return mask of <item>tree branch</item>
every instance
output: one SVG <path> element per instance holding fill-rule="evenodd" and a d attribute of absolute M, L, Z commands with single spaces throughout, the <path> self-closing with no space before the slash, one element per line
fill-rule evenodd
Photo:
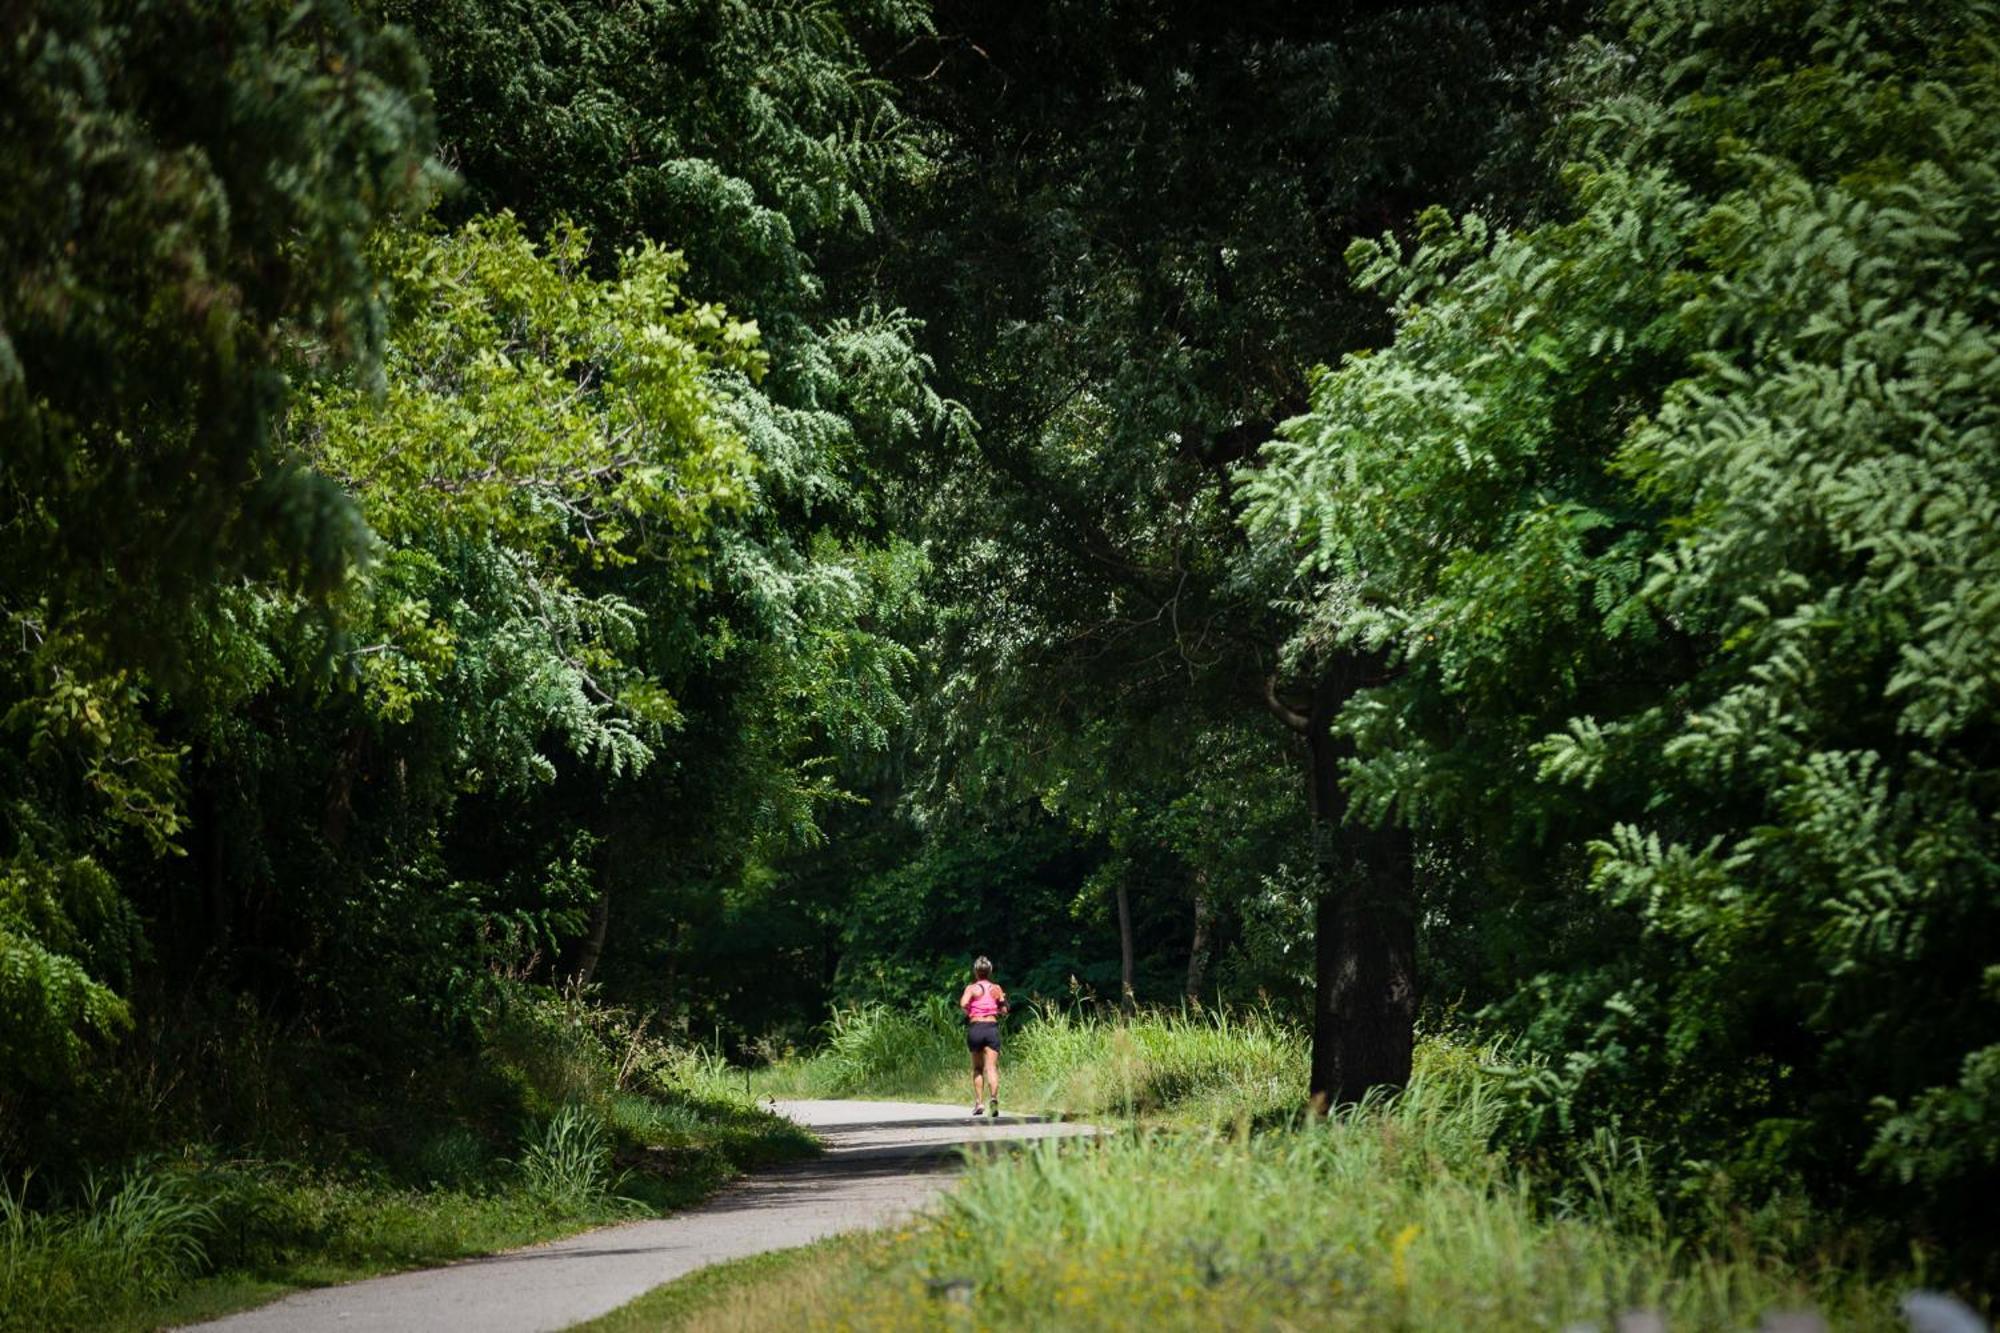
<path fill-rule="evenodd" d="M 1281 722 L 1294 731 L 1304 734 L 1310 731 L 1311 725 L 1309 717 L 1292 708 L 1279 698 L 1277 691 L 1277 677 L 1275 673 L 1265 675 L 1263 686 L 1263 697 L 1268 708 Z"/>

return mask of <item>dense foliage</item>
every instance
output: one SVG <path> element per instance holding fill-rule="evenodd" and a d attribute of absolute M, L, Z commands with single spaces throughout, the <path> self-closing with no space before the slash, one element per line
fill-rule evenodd
<path fill-rule="evenodd" d="M 1480 887 L 1450 908 L 1497 983 L 1495 1014 L 1565 1060 L 1557 1075 L 1562 1112 L 1673 1136 L 1693 1169 L 1800 1170 L 1846 1182 L 1866 1167 L 1947 1213 L 1991 1193 L 1999 1108 L 1992 1100 L 2000 901 L 1993 830 L 1996 630 L 1996 250 L 1995 13 L 1984 6 L 1790 7 L 1629 7 L 1630 43 L 1579 49 L 1568 75 L 1588 96 L 1564 124 L 1566 216 L 1527 232 L 1432 213 L 1415 238 L 1358 242 L 1349 254 L 1359 281 L 1395 302 L 1396 342 L 1320 377 L 1311 406 L 1245 481 L 1253 527 L 1298 542 L 1311 595 L 1302 636 L 1361 643 L 1390 655 L 1398 678 L 1355 699 L 1338 720 L 1358 749 L 1349 784 L 1369 814 L 1460 839 Z"/>
<path fill-rule="evenodd" d="M 906 1020 L 927 1061 L 952 1039 L 929 1010 L 981 951 L 1041 1017 L 1032 1051 L 1070 1071 L 1066 1005 L 1187 1003 L 1174 1075 L 1228 1093 L 1198 1012 L 1256 1007 L 1285 1101 L 1351 1102 L 1409 1080 L 1423 1011 L 1504 1033 L 1516 1065 L 1490 1130 L 1532 1161 L 1589 1163 L 1612 1134 L 1655 1145 L 1649 1188 L 1687 1201 L 1806 1191 L 1979 1265 L 2000 1154 L 2000 850 L 1993 835 L 2000 694 L 2000 337 L 2000 13 L 1984 0 L 1380 4 L 855 0 L 26 2 L 0 31 L 0 1184 L 18 1221 L 154 1148 L 360 1161 L 420 1186 L 395 1120 L 592 1163 L 611 1092 L 509 1052 L 524 1013 L 587 1028 L 612 1004 L 631 1051 L 664 1034 L 745 1059 L 804 1043 L 836 1000 L 825 1068 L 871 1067 L 873 1039 Z"/>
<path fill-rule="evenodd" d="M 187 1125 L 257 1136 L 259 1116 L 224 1080 L 185 1078 L 273 1022 L 363 1081 L 389 1077 L 480 1024 L 499 977 L 590 977 L 606 945 L 612 893 L 643 889 L 628 950 L 631 993 L 669 999 L 686 921 L 767 876 L 763 862 L 818 840 L 834 761 L 879 751 L 902 707 L 912 653 L 895 637 L 925 557 L 881 521 L 872 457 L 951 421 L 899 314 L 816 275 L 819 247 L 865 239 L 872 217 L 856 200 L 910 157 L 890 108 L 839 16 L 817 7 L 686 16 L 713 46 L 685 50 L 680 94 L 627 108 L 708 207 L 754 195 L 771 254 L 724 280 L 743 255 L 738 221 L 655 234 L 634 215 L 657 201 L 612 189 L 585 155 L 518 177 L 466 127 L 523 116 L 520 90 L 607 78 L 598 41 L 655 41 L 668 13 L 574 16 L 602 27 L 588 42 L 548 45 L 542 77 L 499 89 L 450 77 L 495 55 L 478 12 L 436 10 L 406 31 L 333 6 L 182 15 L 176 6 L 31 8 L 8 31 L 7 423 L 6 606 L 19 648 L 7 667 L 0 1152 L 12 1164 L 117 1155 Z M 726 128 L 686 114 L 701 87 L 747 91 Z M 428 161 L 437 123 L 458 180 Z M 446 182 L 440 221 L 419 215 Z M 883 11 L 885 33 L 918 20 Z"/>
<path fill-rule="evenodd" d="M 118 877 L 151 873 L 188 830 L 183 742 L 157 724 L 160 685 L 195 680 L 203 638 L 247 575 L 286 590 L 331 591 L 362 557 L 365 540 L 351 508 L 327 480 L 299 467 L 276 436 L 290 356 L 377 373 L 384 318 L 364 249 L 369 232 L 419 200 L 431 171 L 421 65 L 405 36 L 368 30 L 337 4 L 216 6 L 194 16 L 164 4 L 34 6 L 7 21 L 0 77 L 6 189 L 0 207 L 0 415 L 8 442 L 0 479 L 0 598 L 8 623 L 0 797 L 8 813 L 0 855 L 0 1087 L 61 1080 L 76 1070 L 85 1039 L 131 1026 L 123 989 L 143 948 L 139 921 Z"/>

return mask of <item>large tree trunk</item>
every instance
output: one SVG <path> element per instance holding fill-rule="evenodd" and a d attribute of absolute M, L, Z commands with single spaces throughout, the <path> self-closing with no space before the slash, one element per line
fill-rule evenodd
<path fill-rule="evenodd" d="M 1407 833 L 1394 828 L 1375 829 L 1346 822 L 1347 798 L 1340 784 L 1342 762 L 1353 754 L 1351 743 L 1330 733 L 1331 722 L 1352 695 L 1377 676 L 1377 663 L 1359 657 L 1340 660 L 1315 687 L 1305 711 L 1290 710 L 1268 691 L 1273 710 L 1303 734 L 1307 756 L 1312 833 L 1319 894 L 1315 916 L 1315 1010 L 1309 1088 L 1314 1106 L 1321 1111 L 1358 1101 L 1373 1088 L 1402 1086 L 1410 1077 L 1417 995 L 1415 908 Z"/>
<path fill-rule="evenodd" d="M 1201 990 L 1209 961 L 1211 945 L 1212 907 L 1207 890 L 1207 871 L 1196 871 L 1193 897 L 1193 929 L 1186 980 L 1186 995 L 1190 1005 L 1198 1008 L 1201 1003 Z"/>
<path fill-rule="evenodd" d="M 1122 1014 L 1129 1015 L 1136 1010 L 1134 982 L 1134 946 L 1128 886 L 1124 874 L 1120 873 L 1116 880 L 1115 897 L 1119 928 L 1121 965 L 1120 1008 Z"/>

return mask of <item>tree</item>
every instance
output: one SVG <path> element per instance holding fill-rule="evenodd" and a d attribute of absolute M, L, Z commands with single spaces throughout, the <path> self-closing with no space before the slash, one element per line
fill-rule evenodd
<path fill-rule="evenodd" d="M 530 817 L 510 810 L 508 826 L 542 828 L 542 842 L 583 818 L 604 835 L 593 925 L 608 925 L 604 965 L 613 981 L 672 1009 L 691 997 L 659 992 L 669 973 L 683 990 L 702 979 L 671 961 L 715 942 L 686 934 L 697 921 L 723 928 L 724 902 L 778 894 L 770 863 L 820 840 L 819 817 L 842 797 L 849 766 L 883 745 L 902 710 L 920 549 L 898 536 L 887 461 L 963 424 L 961 414 L 933 393 L 913 322 L 889 304 L 875 279 L 875 201 L 890 181 L 925 169 L 924 142 L 870 68 L 863 41 L 903 41 L 927 22 L 923 5 L 684 3 L 523 5 L 512 0 L 461 0 L 445 5 L 383 3 L 382 11 L 411 25 L 434 72 L 442 141 L 467 183 L 448 216 L 505 206 L 533 227 L 574 216 L 599 239 L 593 265 L 648 235 L 672 244 L 685 260 L 687 289 L 755 323 L 768 365 L 759 381 L 720 371 L 722 411 L 753 458 L 747 502 L 715 533 L 696 588 L 677 587 L 642 562 L 607 579 L 649 612 L 649 646 L 681 708 L 681 727 L 647 776 L 580 812 L 558 802 Z"/>
<path fill-rule="evenodd" d="M 1933 1218 L 1965 1225 L 1993 1180 L 1990 1056 L 2000 1017 L 1991 982 L 2000 890 L 1992 869 L 1995 542 L 1994 365 L 1995 13 L 1989 6 L 1622 6 L 1623 37 L 1579 50 L 1569 77 L 1590 92 L 1560 132 L 1570 206 L 1561 219 L 1527 231 L 1431 214 L 1414 248 L 1389 237 L 1353 248 L 1357 278 L 1395 301 L 1394 347 L 1343 360 L 1245 484 L 1253 530 L 1299 552 L 1313 630 L 1390 658 L 1400 675 L 1349 702 L 1337 724 L 1356 749 L 1347 782 L 1363 810 L 1409 827 L 1466 829 L 1492 917 L 1526 913 L 1551 926 L 1524 964 L 1495 977 L 1502 1014 L 1561 1059 L 1565 1113 L 1657 1133 L 1681 1145 L 1693 1170 L 1720 1160 L 1747 1178 L 1793 1172 L 1845 1186 L 1861 1165 L 1919 1187 Z"/>
<path fill-rule="evenodd" d="M 714 306 L 682 299 L 680 258 L 651 244 L 628 249 L 612 278 L 591 277 L 584 233 L 561 227 L 537 248 L 505 214 L 444 235 L 402 234 L 379 241 L 378 267 L 391 278 L 392 319 L 380 393 L 350 377 L 316 385 L 289 426 L 301 454 L 354 498 L 377 543 L 374 558 L 340 598 L 333 664 L 305 715 L 281 727 L 214 728 L 201 762 L 273 786 L 289 769 L 314 774 L 326 804 L 301 832 L 261 831 L 265 862 L 316 858 L 324 891 L 277 894 L 255 874 L 230 886 L 246 905 L 263 897 L 262 937 L 236 943 L 282 949 L 303 972 L 333 977 L 315 1002 L 361 1010 L 371 974 L 432 1004 L 454 992 L 438 974 L 478 969 L 465 940 L 504 922 L 500 949 L 552 949 L 575 930 L 596 884 L 593 854 L 604 833 L 582 818 L 538 841 L 498 836 L 530 873 L 478 854 L 453 827 L 480 799 L 515 817 L 551 787 L 567 805 L 588 804 L 651 766 L 681 717 L 668 682 L 680 664 L 653 651 L 645 626 L 659 605 L 637 601 L 614 583 L 618 571 L 643 566 L 657 582 L 691 597 L 718 529 L 750 501 L 751 454 L 725 417 L 717 374 L 761 375 L 755 329 Z M 286 666 L 266 687 L 288 693 L 314 681 L 312 646 L 277 643 Z"/>
<path fill-rule="evenodd" d="M 311 341 L 316 362 L 370 373 L 380 349 L 381 316 L 365 242 L 374 228 L 422 201 L 433 175 L 420 61 L 399 34 L 368 31 L 336 0 L 303 3 L 14 5 L 0 28 L 0 427 L 0 610 L 16 648 L 0 667 L 0 801 L 8 810 L 0 840 L 0 1082 L 59 1080 L 73 1069 L 82 1035 L 120 1028 L 128 1012 L 113 990 L 140 951 L 128 890 L 185 831 L 179 743 L 156 725 L 159 686 L 185 682 L 194 611 L 212 602 L 220 579 L 250 573 L 321 591 L 339 585 L 364 541 L 351 507 L 324 481 L 294 466 L 273 429 L 286 404 L 285 341 Z"/>
<path fill-rule="evenodd" d="M 1235 467 L 1305 402 L 1304 366 L 1376 336 L 1381 316 L 1325 277 L 1354 229 L 1395 223 L 1436 193 L 1468 202 L 1493 188 L 1525 192 L 1526 175 L 1498 149 L 1528 106 L 1517 74 L 1539 49 L 1541 16 L 1502 22 L 1478 5 L 1407 7 L 1194 6 L 1135 0 L 1117 5 L 941 6 L 936 41 L 916 43 L 900 65 L 909 106 L 950 136 L 942 165 L 899 212 L 904 302 L 925 321 L 948 395 L 964 400 L 982 425 L 972 450 L 954 456 L 927 520 L 943 553 L 933 598 L 953 609 L 945 703 L 962 752 L 1034 789 L 1048 779 L 1036 759 L 1103 725 L 1132 755 L 1168 757 L 1156 772 L 1106 749 L 1063 772 L 1089 768 L 1100 792 L 1064 794 L 1072 809 L 1124 806 L 1182 784 L 1193 737 L 1234 733 L 1248 714 L 1285 717 L 1314 820 L 1322 953 L 1312 1086 L 1324 1101 L 1349 1101 L 1409 1073 L 1415 911 L 1399 837 L 1348 826 L 1330 718 L 1369 677 L 1370 662 L 1342 645 L 1280 659 L 1289 633 L 1234 522 Z"/>

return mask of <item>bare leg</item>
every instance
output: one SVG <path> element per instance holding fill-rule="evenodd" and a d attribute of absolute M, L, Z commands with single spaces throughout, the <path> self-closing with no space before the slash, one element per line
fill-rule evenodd
<path fill-rule="evenodd" d="M 999 1089 L 999 1076 L 998 1072 L 999 1056 L 998 1050 L 989 1047 L 979 1053 L 984 1057 L 985 1079 L 990 1097 L 997 1100 Z"/>
<path fill-rule="evenodd" d="M 973 1093 L 973 1103 L 976 1108 L 984 1101 L 983 1084 L 983 1058 L 988 1052 L 981 1050 L 975 1050 L 970 1053 L 972 1069 Z"/>

